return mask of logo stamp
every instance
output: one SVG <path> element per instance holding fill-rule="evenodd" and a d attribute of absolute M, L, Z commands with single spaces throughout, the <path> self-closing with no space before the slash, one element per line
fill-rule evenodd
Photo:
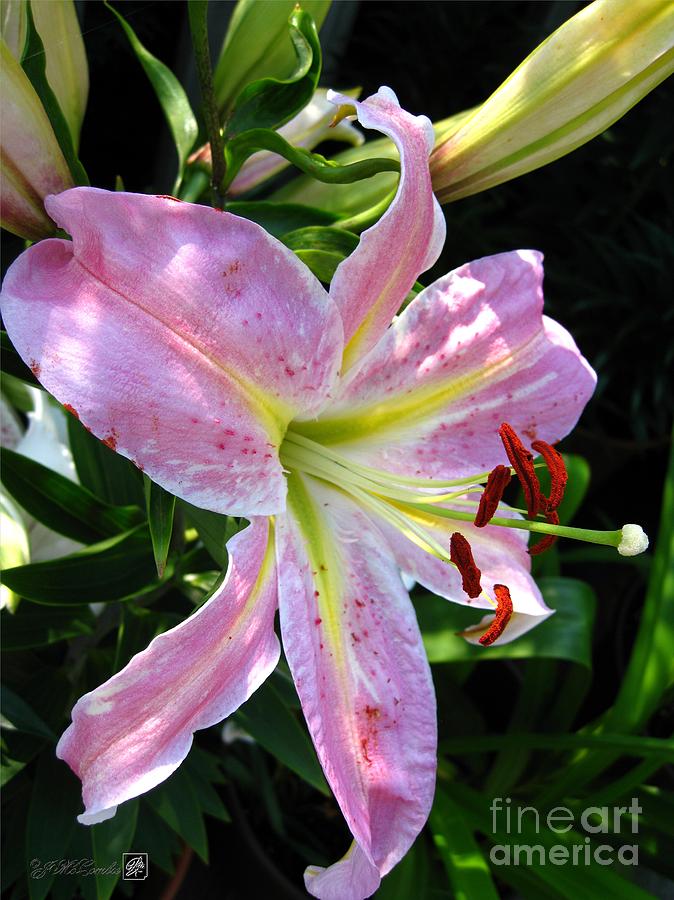
<path fill-rule="evenodd" d="M 141 881 L 146 879 L 148 875 L 148 854 L 144 852 L 124 852 L 122 855 L 122 880 L 127 881 Z"/>

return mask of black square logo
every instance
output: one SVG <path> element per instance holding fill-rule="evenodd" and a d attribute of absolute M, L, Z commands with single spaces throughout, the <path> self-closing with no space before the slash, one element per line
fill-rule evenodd
<path fill-rule="evenodd" d="M 141 881 L 146 879 L 148 875 L 148 854 L 144 852 L 124 852 L 122 855 L 122 880 L 127 881 Z"/>

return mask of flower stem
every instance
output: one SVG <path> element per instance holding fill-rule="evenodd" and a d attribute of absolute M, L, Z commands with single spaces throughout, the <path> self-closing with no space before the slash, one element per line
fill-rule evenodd
<path fill-rule="evenodd" d="M 188 6 L 189 20 L 197 70 L 200 84 L 203 106 L 203 113 L 211 149 L 212 167 L 211 185 L 214 205 L 223 209 L 224 199 L 220 190 L 225 174 L 224 146 L 220 126 L 220 117 L 214 90 L 208 36 L 207 20 L 208 0 L 189 0 Z"/>

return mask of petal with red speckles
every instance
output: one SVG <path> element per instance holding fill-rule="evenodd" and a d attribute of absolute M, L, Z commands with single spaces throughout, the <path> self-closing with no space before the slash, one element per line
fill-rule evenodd
<path fill-rule="evenodd" d="M 13 343 L 47 389 L 74 410 L 93 433 L 141 467 L 160 485 L 198 506 L 235 515 L 273 513 L 284 507 L 285 483 L 277 452 L 288 422 L 300 411 L 314 416 L 326 402 L 336 377 L 343 344 L 339 313 L 318 281 L 290 251 L 252 222 L 204 207 L 163 198 L 78 188 L 47 199 L 47 210 L 74 241 L 48 240 L 29 248 L 12 266 L 3 285 L 2 314 Z"/>
<path fill-rule="evenodd" d="M 277 549 L 279 580 L 279 608 L 284 648 L 317 752 L 329 783 L 365 860 L 383 875 L 404 855 L 426 821 L 434 791 L 436 739 L 435 701 L 430 672 L 413 609 L 386 541 L 364 512 L 344 494 L 308 476 L 291 475 L 287 512 L 278 518 Z M 311 882 L 314 896 L 331 897 L 332 876 Z M 344 900 L 366 897 L 355 885 L 341 895 Z"/>
<path fill-rule="evenodd" d="M 355 107 L 360 125 L 383 133 L 393 140 L 400 154 L 401 173 L 396 196 L 386 212 L 375 225 L 363 232 L 356 250 L 337 267 L 329 292 L 342 313 L 346 344 L 343 368 L 349 368 L 375 344 L 388 327 L 392 318 L 398 311 L 418 276 L 432 266 L 439 256 L 444 241 L 446 228 L 441 209 L 433 194 L 429 172 L 428 158 L 435 142 L 431 122 L 424 116 L 413 116 L 401 108 L 391 88 L 383 87 L 376 93 L 360 103 L 343 94 L 329 93 L 329 98 L 337 105 L 347 104 Z"/>
<path fill-rule="evenodd" d="M 509 588 L 515 614 L 496 643 L 507 643 L 544 620 L 554 612 L 548 608 L 531 574 L 531 558 L 527 552 L 528 532 L 493 525 L 477 528 L 473 524 L 407 508 L 401 513 L 414 524 L 426 532 L 442 546 L 449 548 L 451 534 L 455 532 L 462 534 L 469 542 L 476 565 L 481 570 L 481 589 L 494 601 L 494 584 L 505 584 Z M 384 520 L 368 512 L 381 530 L 394 553 L 399 566 L 417 581 L 435 593 L 452 601 L 479 609 L 494 610 L 494 605 L 484 594 L 470 600 L 463 590 L 461 576 L 456 568 L 425 551 Z M 498 513 L 500 517 L 521 518 L 517 512 L 501 507 Z M 475 498 L 477 507 L 477 495 L 468 494 L 468 499 Z M 486 630 L 486 626 L 478 633 L 478 637 Z M 465 512 L 467 507 L 462 506 L 460 511 Z"/>
<path fill-rule="evenodd" d="M 510 423 L 527 444 L 538 438 L 553 443 L 571 431 L 593 391 L 596 377 L 564 327 L 543 316 L 541 255 L 528 250 L 494 255 L 465 265 L 435 282 L 416 297 L 358 368 L 347 375 L 334 402 L 317 423 L 301 424 L 304 435 L 339 446 L 340 451 L 362 462 L 400 474 L 437 478 L 463 477 L 507 462 L 497 429 L 504 420 Z"/>
<path fill-rule="evenodd" d="M 83 696 L 72 710 L 73 722 L 60 739 L 56 755 L 65 760 L 82 781 L 85 812 L 78 820 L 91 825 L 115 815 L 116 805 L 145 792 L 166 779 L 179 766 L 190 750 L 193 732 L 214 725 L 237 709 L 272 672 L 279 658 L 279 645 L 273 626 L 277 600 L 277 582 L 272 533 L 267 519 L 259 518 L 228 542 L 229 568 L 224 582 L 198 611 L 180 625 L 154 639 L 147 649 L 134 657 L 124 669 L 95 690 Z"/>

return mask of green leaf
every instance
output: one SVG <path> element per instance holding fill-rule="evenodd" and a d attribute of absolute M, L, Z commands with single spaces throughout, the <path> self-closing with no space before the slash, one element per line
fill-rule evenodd
<path fill-rule="evenodd" d="M 270 682 L 266 681 L 246 702 L 235 714 L 238 723 L 269 752 L 285 765 L 326 796 L 330 793 L 309 737 L 293 712 L 286 705 L 281 695 Z"/>
<path fill-rule="evenodd" d="M 665 482 L 659 535 L 651 572 L 645 604 L 640 619 L 640 625 L 625 676 L 622 681 L 616 702 L 607 719 L 607 728 L 634 730 L 641 727 L 655 710 L 664 692 L 674 684 L 674 569 L 674 439 L 673 435 L 667 478 Z"/>
<path fill-rule="evenodd" d="M 3 651 L 14 651 L 44 646 L 61 641 L 93 633 L 95 618 L 88 606 L 68 608 L 49 608 L 23 603 L 14 614 L 4 610 L 0 614 L 0 621 L 2 625 L 0 632 Z"/>
<path fill-rule="evenodd" d="M 303 250 L 321 250 L 335 253 L 345 258 L 353 252 L 359 243 L 359 237 L 353 233 L 337 228 L 309 226 L 297 229 L 284 234 L 282 241 L 285 245 L 295 252 Z"/>
<path fill-rule="evenodd" d="M 564 750 L 585 747 L 593 747 L 611 749 L 618 749 L 625 755 L 646 758 L 657 758 L 674 754 L 674 740 L 618 734 L 560 733 L 533 734 L 512 732 L 508 734 L 492 735 L 481 735 L 446 739 L 441 742 L 441 750 L 448 753 L 467 754 L 486 752 L 511 747 L 537 749 Z"/>
<path fill-rule="evenodd" d="M 454 900 L 472 900 L 476 898 L 483 900 L 498 900 L 498 896 L 487 864 L 470 828 L 467 823 L 463 811 L 442 788 L 437 787 L 429 822 L 435 845 L 438 850 L 449 879 Z"/>
<path fill-rule="evenodd" d="M 1 697 L 2 718 L 11 724 L 16 730 L 52 741 L 56 741 L 56 735 L 31 708 L 24 700 L 4 685 L 0 687 Z"/>
<path fill-rule="evenodd" d="M 330 283 L 337 267 L 355 248 L 359 241 L 359 237 L 353 233 L 335 228 L 313 226 L 298 229 L 282 236 L 283 243 L 295 252 L 299 259 L 304 262 L 319 279 L 326 284 Z"/>
<path fill-rule="evenodd" d="M 383 880 L 381 885 L 375 895 L 375 900 L 408 900 L 412 897 L 416 900 L 426 900 L 433 895 L 429 894 L 429 860 L 425 842 L 421 834 L 402 859 Z"/>
<path fill-rule="evenodd" d="M 673 441 L 667 477 L 665 483 L 659 536 L 645 603 L 641 614 L 639 627 L 625 675 L 621 682 L 615 704 L 599 720 L 588 727 L 587 731 L 597 736 L 606 731 L 619 731 L 632 732 L 641 729 L 658 707 L 665 693 L 674 683 L 674 582 L 674 445 Z M 586 751 L 577 755 L 566 768 L 564 773 L 541 797 L 542 802 L 564 794 L 570 790 L 577 792 L 579 788 L 615 762 L 616 754 Z"/>
<path fill-rule="evenodd" d="M 460 809 L 464 819 L 474 828 L 478 830 L 495 846 L 506 848 L 495 856 L 500 859 L 517 844 L 542 849 L 532 854 L 531 864 L 527 861 L 525 871 L 532 876 L 530 897 L 548 896 L 573 897 L 582 900 L 598 897 L 610 897 L 619 900 L 651 900 L 651 895 L 621 876 L 618 871 L 596 863 L 591 856 L 589 866 L 584 861 L 585 835 L 574 829 L 567 832 L 555 831 L 545 828 L 543 807 L 540 815 L 542 827 L 537 827 L 536 820 L 531 821 L 533 814 L 522 816 L 515 830 L 507 826 L 505 813 L 491 810 L 489 799 L 465 785 L 452 782 L 444 786 L 446 792 Z M 545 864 L 550 848 L 560 846 L 567 848 L 569 858 L 566 865 Z M 519 874 L 525 867 L 494 863 L 494 873 L 508 882 L 511 869 Z M 570 857 L 573 846 L 580 846 L 582 864 L 574 866 Z M 538 861 L 542 850 L 543 864 Z M 595 848 L 590 844 L 590 852 Z"/>
<path fill-rule="evenodd" d="M 591 475 L 590 467 L 586 459 L 580 455 L 562 454 L 568 474 L 568 481 L 563 499 L 558 509 L 560 523 L 566 525 L 570 524 L 581 505 L 588 491 Z"/>
<path fill-rule="evenodd" d="M 286 79 L 267 77 L 250 83 L 243 89 L 235 101 L 234 108 L 227 121 L 226 135 L 229 139 L 251 128 L 279 128 L 311 101 L 317 85 L 321 69 L 321 51 L 316 27 L 310 15 L 297 7 L 289 17 L 288 26 L 296 60 L 295 71 Z"/>
<path fill-rule="evenodd" d="M 69 126 L 46 76 L 46 55 L 42 41 L 35 27 L 30 2 L 25 5 L 27 26 L 26 39 L 21 65 L 37 94 L 47 114 L 64 157 L 76 184 L 81 185 L 88 185 L 89 181 L 85 171 L 77 156 Z"/>
<path fill-rule="evenodd" d="M 139 803 L 136 798 L 122 804 L 113 818 L 95 825 L 90 829 L 94 860 L 97 868 L 110 874 L 95 874 L 97 893 L 97 900 L 110 900 L 122 870 L 116 870 L 124 852 L 132 848 L 136 827 Z"/>
<path fill-rule="evenodd" d="M 149 526 L 158 577 L 162 577 L 165 569 L 173 530 L 173 524 L 176 498 L 145 475 L 145 492 Z"/>
<path fill-rule="evenodd" d="M 103 537 L 109 537 L 130 529 L 142 521 L 142 515 L 136 507 L 113 507 L 99 500 L 90 492 L 69 479 L 31 459 L 2 447 L 1 454 L 3 483 L 11 495 L 29 514 L 52 530 L 82 543 L 91 543 Z"/>
<path fill-rule="evenodd" d="M 6 331 L 2 330 L 0 333 L 0 358 L 3 372 L 18 378 L 22 381 L 35 386 L 40 386 L 34 375 L 21 358 L 13 346 Z"/>
<path fill-rule="evenodd" d="M 247 84 L 264 77 L 284 78 L 292 71 L 296 56 L 293 46 L 288 38 L 288 19 L 296 5 L 294 0 L 240 0 L 235 5 L 214 75 L 218 104 L 223 113 L 230 109 L 236 97 Z M 312 16 L 317 28 L 322 25 L 330 6 L 330 0 L 303 0 L 302 8 Z"/>
<path fill-rule="evenodd" d="M 169 127 L 178 154 L 179 170 L 174 188 L 174 193 L 177 188 L 188 156 L 196 140 L 198 133 L 198 126 L 186 94 L 178 80 L 168 67 L 149 52 L 139 41 L 131 27 L 119 12 L 107 2 L 105 4 L 116 17 L 122 26 L 134 52 L 152 85 Z"/>
<path fill-rule="evenodd" d="M 75 554 L 56 560 L 11 568 L 4 572 L 5 583 L 24 598 L 45 605 L 72 605 L 119 600 L 156 588 L 157 583 L 153 552 L 148 528 L 144 525 L 131 531 L 95 544 Z"/>
<path fill-rule="evenodd" d="M 278 154 L 307 174 L 320 181 L 332 184 L 344 184 L 369 178 L 382 171 L 399 172 L 399 160 L 384 158 L 371 158 L 345 165 L 341 165 L 322 156 L 304 149 L 295 147 L 288 142 L 277 132 L 260 128 L 252 128 L 232 139 L 225 147 L 226 177 L 222 186 L 223 192 L 229 186 L 248 157 L 259 150 L 268 150 Z"/>
<path fill-rule="evenodd" d="M 116 453 L 96 438 L 73 416 L 68 416 L 68 438 L 80 483 L 98 497 L 112 505 L 123 506 L 135 504 L 141 508 L 145 507 L 143 483 L 140 471 L 127 459 Z"/>
<path fill-rule="evenodd" d="M 184 764 L 172 774 L 169 779 L 146 795 L 147 801 L 156 813 L 195 850 L 204 862 L 208 863 L 208 842 L 201 808 L 192 787 L 192 781 Z"/>
<path fill-rule="evenodd" d="M 179 855 L 181 848 L 181 843 L 177 835 L 143 798 L 140 805 L 137 821 L 135 840 L 137 847 L 148 853 L 148 858 L 151 862 L 152 867 L 157 866 L 168 874 L 173 874 L 174 867 L 172 858 Z"/>
<path fill-rule="evenodd" d="M 591 638 L 597 600 L 590 586 L 574 579 L 558 577 L 541 579 L 539 586 L 548 605 L 556 610 L 555 614 L 511 643 L 484 648 L 471 645 L 455 633 L 475 623 L 482 611 L 458 605 L 428 594 L 414 601 L 428 657 L 431 663 L 540 657 L 569 660 L 591 668 Z"/>
<path fill-rule="evenodd" d="M 227 212 L 255 221 L 273 236 L 280 238 L 292 231 L 309 226 L 331 225 L 336 219 L 336 215 L 313 207 L 289 203 L 278 203 L 263 201 L 234 201 L 226 204 L 225 208 Z"/>
<path fill-rule="evenodd" d="M 231 517 L 198 508 L 180 499 L 180 505 L 185 511 L 188 520 L 197 530 L 206 548 L 221 569 L 227 569 L 228 557 L 225 543 L 240 529 L 237 521 Z"/>
<path fill-rule="evenodd" d="M 37 876 L 41 865 L 45 865 L 52 861 L 67 858 L 67 849 L 76 826 L 76 817 L 82 807 L 80 783 L 63 762 L 59 760 L 51 753 L 42 753 L 38 761 L 29 810 L 26 834 L 26 858 L 28 890 L 31 900 L 42 900 L 49 895 L 55 875 L 47 871 L 42 878 Z"/>
<path fill-rule="evenodd" d="M 231 818 L 223 802 L 214 787 L 212 782 L 221 783 L 225 781 L 211 755 L 198 748 L 194 748 L 183 764 L 186 769 L 192 788 L 193 793 L 203 813 L 225 822 L 230 822 Z"/>

